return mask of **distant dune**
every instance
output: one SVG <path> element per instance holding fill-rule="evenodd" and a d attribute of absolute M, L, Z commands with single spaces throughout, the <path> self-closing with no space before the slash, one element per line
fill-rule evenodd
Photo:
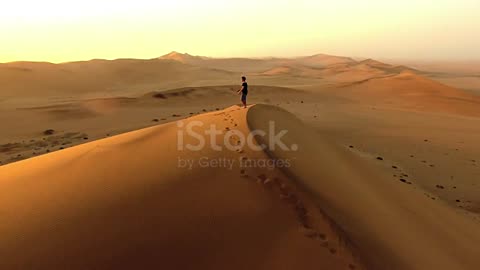
<path fill-rule="evenodd" d="M 480 92 L 480 61 L 476 60 L 461 60 L 439 61 L 401 60 L 392 60 L 391 62 L 404 64 L 418 69 L 423 71 L 423 75 L 439 82 L 453 87 L 467 90 L 478 95 Z"/>
<path fill-rule="evenodd" d="M 343 86 L 346 90 L 343 94 L 353 98 L 358 98 L 363 100 L 382 101 L 399 106 L 422 111 L 432 111 L 443 112 L 473 116 L 480 116 L 480 112 L 478 106 L 480 103 L 480 97 L 474 95 L 442 84 L 411 72 L 407 71 L 396 75 L 390 75 L 377 78 L 375 77 Z M 342 88 L 338 90 L 342 91 Z"/>
<path fill-rule="evenodd" d="M 348 57 L 334 56 L 323 54 L 318 54 L 311 56 L 298 58 L 297 61 L 303 64 L 308 66 L 319 67 L 323 67 L 336 64 L 345 64 L 357 62 L 351 58 Z"/>
<path fill-rule="evenodd" d="M 24 96 L 41 98 L 47 96 L 80 96 L 88 94 L 97 94 L 118 95 L 131 93 L 137 91 L 147 91 L 153 87 L 171 87 L 182 86 L 187 83 L 202 80 L 209 80 L 223 78 L 233 80 L 233 73 L 226 71 L 199 68 L 176 61 L 120 59 L 111 61 L 103 60 L 95 60 L 83 62 L 74 62 L 62 64 L 32 63 L 16 63 L 0 64 L 0 83 L 2 87 L 0 96 L 7 97 L 20 97 Z"/>
<path fill-rule="evenodd" d="M 0 64 L 0 82 L 2 86 L 0 97 L 17 99 L 34 97 L 38 99 L 55 96 L 60 97 L 78 97 L 89 98 L 137 95 L 141 92 L 149 92 L 152 88 L 163 89 L 169 89 L 181 87 L 188 85 L 203 86 L 228 84 L 233 81 L 238 80 L 239 75 L 247 75 L 253 80 L 259 81 L 263 84 L 281 86 L 290 86 L 279 84 L 278 75 L 287 81 L 298 80 L 307 80 L 308 82 L 299 81 L 293 84 L 312 84 L 311 80 L 317 80 L 319 85 L 326 81 L 335 83 L 360 81 L 388 74 L 399 74 L 405 71 L 419 73 L 415 70 L 402 66 L 393 66 L 370 59 L 358 62 L 348 57 L 333 56 L 321 54 L 306 57 L 290 58 L 270 58 L 260 59 L 238 58 L 211 58 L 173 52 L 158 58 L 147 60 L 128 59 L 108 60 L 95 60 L 58 64 L 27 62 L 17 62 Z M 275 75 L 274 79 L 268 78 Z"/>

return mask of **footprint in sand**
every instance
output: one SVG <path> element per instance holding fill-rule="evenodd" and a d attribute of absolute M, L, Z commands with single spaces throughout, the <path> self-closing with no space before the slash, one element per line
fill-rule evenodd
<path fill-rule="evenodd" d="M 257 182 L 262 183 L 269 178 L 264 174 L 261 174 L 257 176 Z"/>
<path fill-rule="evenodd" d="M 263 183 L 264 185 L 269 187 L 272 183 L 273 183 L 271 179 L 267 178 Z"/>
<path fill-rule="evenodd" d="M 315 238 L 317 238 L 318 234 L 318 232 L 312 229 L 309 229 L 302 227 L 303 233 L 306 237 L 314 239 Z"/>
<path fill-rule="evenodd" d="M 401 178 L 402 179 L 398 179 L 402 182 L 407 184 L 411 184 L 413 183 L 405 179 Z"/>
<path fill-rule="evenodd" d="M 307 228 L 302 227 L 303 233 L 306 237 L 313 239 L 317 239 L 323 241 L 323 242 L 327 242 L 327 238 L 325 234 L 319 232 L 313 229 Z"/>
<path fill-rule="evenodd" d="M 241 169 L 240 172 L 241 177 L 248 178 L 250 177 L 247 173 L 245 169 Z"/>
<path fill-rule="evenodd" d="M 302 225 L 308 227 L 308 223 L 307 218 L 308 215 L 307 210 L 303 203 L 295 197 L 296 202 L 295 205 L 295 209 L 297 213 L 297 215 Z"/>
<path fill-rule="evenodd" d="M 258 176 L 257 176 L 256 180 L 258 184 L 262 184 L 269 187 L 272 183 L 272 180 L 271 179 Z"/>

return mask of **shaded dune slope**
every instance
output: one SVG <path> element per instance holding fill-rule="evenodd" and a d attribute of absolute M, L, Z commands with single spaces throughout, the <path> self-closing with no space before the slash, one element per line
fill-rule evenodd
<path fill-rule="evenodd" d="M 455 211 L 442 202 L 434 201 L 427 198 L 420 192 L 407 185 L 385 179 L 367 164 L 342 148 L 337 146 L 306 126 L 293 115 L 277 107 L 265 105 L 257 105 L 249 110 L 247 118 L 250 129 L 267 129 L 269 121 L 275 121 L 277 130 L 289 130 L 283 141 L 287 145 L 298 144 L 299 150 L 295 152 L 278 149 L 267 152 L 273 159 L 292 159 L 292 167 L 283 171 L 299 185 L 314 199 L 320 209 L 339 226 L 345 235 L 361 252 L 362 257 L 372 269 L 476 269 L 480 264 L 477 244 L 480 240 L 480 230 L 478 224 Z M 260 137 L 259 143 L 269 143 L 268 137 Z"/>

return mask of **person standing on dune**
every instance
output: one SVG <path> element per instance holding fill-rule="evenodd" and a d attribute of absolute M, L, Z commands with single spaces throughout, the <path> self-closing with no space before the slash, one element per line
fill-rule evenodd
<path fill-rule="evenodd" d="M 248 92 L 248 85 L 246 81 L 246 77 L 244 76 L 242 76 L 242 88 L 236 92 L 238 93 L 236 94 L 240 94 L 241 92 L 241 100 L 245 109 L 247 106 L 247 102 L 246 100 Z"/>

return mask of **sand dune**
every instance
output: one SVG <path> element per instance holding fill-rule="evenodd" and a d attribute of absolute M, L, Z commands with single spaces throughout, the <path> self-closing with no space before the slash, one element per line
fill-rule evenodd
<path fill-rule="evenodd" d="M 0 96 L 9 98 L 34 97 L 39 100 L 49 97 L 61 96 L 66 97 L 94 97 L 126 95 L 141 92 L 146 92 L 154 88 L 168 88 L 181 87 L 188 83 L 223 78 L 223 81 L 230 81 L 237 76 L 229 72 L 204 68 L 196 67 L 176 61 L 154 59 L 150 60 L 121 59 L 112 61 L 104 60 L 97 60 L 59 64 L 33 63 L 16 63 L 0 64 L 0 82 L 2 89 Z"/>
<path fill-rule="evenodd" d="M 225 149 L 218 152 L 206 146 L 199 151 L 182 151 L 177 148 L 177 126 L 175 122 L 104 139 L 43 156 L 0 167 L 0 210 L 5 220 L 0 227 L 0 250 L 5 256 L 0 263 L 3 268 L 49 269 L 54 268 L 83 269 L 87 268 L 128 269 L 135 267 L 152 267 L 210 269 L 279 269 L 363 269 L 473 269 L 480 264 L 476 249 L 480 236 L 479 224 L 460 214 L 441 202 L 433 201 L 409 186 L 398 182 L 392 182 L 368 163 L 312 130 L 293 115 L 277 107 L 257 105 L 245 110 L 237 106 L 189 118 L 183 124 L 199 121 L 204 124 L 197 132 L 204 130 L 212 123 L 222 130 L 232 129 L 247 134 L 253 130 L 269 130 L 268 123 L 275 120 L 277 130 L 289 130 L 283 141 L 288 146 L 298 144 L 298 151 L 271 150 L 259 153 L 243 146 L 228 151 L 222 137 L 217 137 L 216 142 Z M 275 168 L 241 165 L 240 161 L 258 162 L 262 160 L 290 160 L 292 167 Z M 257 137 L 258 143 L 270 143 L 267 137 Z M 193 160 L 191 169 L 179 161 Z M 187 136 L 184 143 L 195 143 L 196 139 Z M 232 165 L 222 164 L 222 160 L 232 161 Z M 237 138 L 230 138 L 230 143 L 236 144 Z M 317 165 L 310 166 L 313 157 Z"/>
<path fill-rule="evenodd" d="M 351 58 L 347 57 L 335 56 L 323 54 L 316 54 L 316 55 L 305 57 L 298 58 L 297 61 L 303 64 L 304 65 L 314 67 L 323 67 L 331 65 L 340 64 L 344 64 L 353 63 L 357 62 Z"/>
<path fill-rule="evenodd" d="M 356 61 L 350 58 L 329 56 L 325 55 L 317 55 L 315 56 L 295 59 L 291 59 L 289 63 L 276 66 L 260 73 L 255 73 L 252 75 L 263 76 L 276 76 L 276 78 L 288 76 L 298 78 L 314 78 L 328 81 L 330 83 L 338 84 L 351 82 L 356 83 L 375 78 L 379 78 L 388 76 L 397 75 L 408 72 L 418 74 L 423 73 L 417 70 L 404 66 L 394 66 L 371 59 L 360 61 Z"/>
<path fill-rule="evenodd" d="M 247 116 L 250 129 L 268 129 L 268 122 L 274 119 L 278 129 L 289 129 L 284 141 L 288 144 L 299 143 L 299 152 L 284 151 L 278 148 L 274 151 L 269 151 L 270 157 L 276 159 L 293 159 L 292 167 L 285 169 L 285 173 L 293 178 L 314 197 L 319 207 L 339 226 L 346 235 L 362 252 L 363 258 L 367 260 L 373 269 L 475 269 L 480 263 L 476 246 L 480 238 L 480 229 L 479 224 L 457 213 L 444 204 L 433 201 L 422 194 L 398 182 L 388 181 L 361 160 L 327 140 L 322 139 L 322 135 L 310 130 L 293 115 L 276 107 L 262 105 L 251 108 Z M 268 144 L 268 137 L 263 137 L 264 143 Z M 312 159 L 315 159 L 316 166 L 311 165 Z M 463 228 L 458 230 L 452 228 Z"/>
<path fill-rule="evenodd" d="M 429 78 L 450 86 L 453 87 L 467 90 L 476 94 L 480 93 L 480 62 L 475 60 L 467 61 L 417 61 L 413 60 L 407 61 L 401 61 L 397 60 L 392 62 L 400 63 L 423 70 L 422 74 Z"/>
<path fill-rule="evenodd" d="M 0 211 L 4 220 L 0 228 L 0 251 L 3 255 L 0 265 L 3 269 L 83 269 L 87 268 L 120 269 L 155 267 L 174 269 L 315 269 L 322 268 L 335 269 L 362 268 L 360 262 L 352 255 L 353 249 L 346 246 L 329 222 L 282 172 L 260 167 L 239 167 L 239 160 L 253 161 L 266 159 L 266 154 L 243 148 L 241 152 L 225 150 L 220 152 L 205 148 L 201 152 L 177 151 L 177 123 L 171 123 L 89 143 L 62 151 L 0 167 Z M 206 125 L 215 124 L 221 129 L 228 127 L 247 133 L 246 111 L 236 106 L 225 110 L 190 118 L 184 122 L 200 121 Z M 211 162 L 223 159 L 236 161 L 232 167 L 216 167 L 202 168 L 199 163 L 190 170 L 178 167 L 178 160 L 198 160 L 207 157 Z M 195 143 L 194 139 L 187 137 L 186 142 Z M 219 137 L 218 145 L 226 146 Z"/>
<path fill-rule="evenodd" d="M 175 120 L 229 106 L 236 101 L 240 101 L 236 92 L 238 85 L 220 85 L 219 86 L 191 87 L 154 91 L 129 97 L 122 97 L 94 98 L 88 99 L 76 98 L 62 99 L 48 102 L 26 103 L 22 100 L 0 108 L 0 121 L 2 125 L 2 132 L 0 138 L 0 165 L 5 164 L 59 150 L 90 141 Z M 307 99 L 308 93 L 290 88 L 254 85 L 255 94 L 249 99 L 253 102 L 262 102 L 276 104 L 296 100 Z M 45 135 L 43 132 L 50 129 L 55 131 L 53 135 Z"/>
<path fill-rule="evenodd" d="M 372 103 L 389 104 L 386 106 L 396 106 L 421 111 L 446 112 L 444 113 L 459 114 L 469 116 L 479 116 L 478 104 L 480 104 L 480 98 L 472 94 L 439 83 L 411 72 L 407 71 L 399 74 L 380 76 L 345 84 L 336 90 L 342 91 L 344 96 L 361 99 L 368 103 Z"/>
<path fill-rule="evenodd" d="M 369 59 L 359 62 L 347 57 L 333 56 L 321 54 L 306 57 L 254 59 L 244 58 L 211 58 L 173 52 L 157 59 L 143 60 L 134 59 L 96 60 L 56 64 L 28 62 L 19 62 L 0 64 L 0 83 L 2 87 L 0 94 L 0 100 L 4 100 L 9 103 L 23 102 L 35 107 L 42 103 L 49 104 L 53 101 L 73 99 L 79 99 L 106 98 L 124 96 L 130 97 L 155 90 L 165 90 L 189 86 L 201 86 L 224 85 L 230 84 L 243 74 L 263 85 L 281 86 L 316 85 L 321 86 L 349 82 L 356 82 L 386 75 L 399 74 L 406 71 L 418 73 L 416 70 L 402 66 L 393 66 Z"/>
<path fill-rule="evenodd" d="M 287 74 L 292 72 L 292 68 L 287 66 L 278 66 L 280 67 L 275 67 L 266 71 L 265 71 L 260 74 L 265 75 L 278 75 Z"/>
<path fill-rule="evenodd" d="M 252 73 L 264 72 L 269 69 L 279 68 L 289 66 L 303 66 L 313 68 L 322 68 L 338 64 L 347 64 L 356 63 L 356 61 L 348 57 L 336 56 L 321 54 L 303 57 L 289 58 L 212 58 L 197 56 L 192 56 L 188 54 L 183 54 L 176 52 L 172 52 L 159 58 L 161 59 L 168 59 L 197 66 L 222 69 L 235 72 Z"/>

